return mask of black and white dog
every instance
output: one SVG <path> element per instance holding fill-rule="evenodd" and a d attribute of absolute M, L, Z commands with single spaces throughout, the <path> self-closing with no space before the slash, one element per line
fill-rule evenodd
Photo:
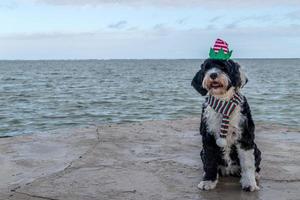
<path fill-rule="evenodd" d="M 203 105 L 200 128 L 200 133 L 202 137 L 203 148 L 200 154 L 203 164 L 204 171 L 203 180 L 198 184 L 198 188 L 205 190 L 214 189 L 217 184 L 219 175 L 224 176 L 228 175 L 241 176 L 240 182 L 243 190 L 250 191 L 260 190 L 257 183 L 259 176 L 261 157 L 261 153 L 254 142 L 254 132 L 255 126 L 251 114 L 250 108 L 245 97 L 239 93 L 240 89 L 247 83 L 247 79 L 239 64 L 231 60 L 226 60 L 206 59 L 192 81 L 192 85 L 202 96 L 209 95 L 226 102 L 233 98 L 234 95 L 238 93 L 241 97 L 241 101 L 230 116 L 228 127 L 228 132 L 226 138 L 226 145 L 219 147 L 216 141 L 220 136 L 220 131 L 222 120 L 222 114 L 215 111 L 208 102 L 208 97 Z"/>

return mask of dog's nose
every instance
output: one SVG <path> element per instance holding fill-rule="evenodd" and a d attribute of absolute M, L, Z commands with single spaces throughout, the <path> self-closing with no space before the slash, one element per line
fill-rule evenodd
<path fill-rule="evenodd" d="M 210 76 L 211 79 L 216 79 L 218 75 L 217 73 L 211 73 Z"/>

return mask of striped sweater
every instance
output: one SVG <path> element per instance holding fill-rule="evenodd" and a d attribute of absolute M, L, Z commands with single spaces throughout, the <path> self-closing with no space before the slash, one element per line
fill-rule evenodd
<path fill-rule="evenodd" d="M 217 112 L 222 114 L 223 116 L 221 124 L 220 135 L 220 137 L 225 138 L 226 138 L 228 131 L 230 116 L 239 104 L 241 104 L 243 98 L 240 94 L 236 93 L 237 94 L 234 94 L 233 98 L 228 101 L 218 99 L 215 97 L 210 95 L 206 100 L 209 106 L 210 106 Z"/>

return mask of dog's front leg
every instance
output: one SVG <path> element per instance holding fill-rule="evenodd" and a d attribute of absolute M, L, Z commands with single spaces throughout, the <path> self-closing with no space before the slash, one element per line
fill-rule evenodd
<path fill-rule="evenodd" d="M 247 149 L 249 150 L 243 149 L 239 146 L 238 145 L 237 151 L 238 149 L 238 154 L 240 162 L 241 170 L 241 180 L 240 180 L 243 190 L 248 191 L 252 191 L 259 190 L 259 188 L 257 185 L 255 178 L 255 166 L 254 149 Z"/>
<path fill-rule="evenodd" d="M 204 172 L 203 179 L 198 185 L 198 188 L 202 190 L 210 190 L 215 188 L 217 184 L 218 180 L 217 168 L 218 168 L 217 158 L 216 151 L 215 149 L 207 147 L 204 146 L 203 150 L 201 152 L 201 160 L 202 158 Z"/>

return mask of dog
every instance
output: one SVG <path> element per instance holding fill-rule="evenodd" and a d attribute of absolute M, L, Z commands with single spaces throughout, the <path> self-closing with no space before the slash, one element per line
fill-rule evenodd
<path fill-rule="evenodd" d="M 252 118 L 250 108 L 246 97 L 239 93 L 242 88 L 248 81 L 248 80 L 239 64 L 230 59 L 226 60 L 215 59 L 207 58 L 201 66 L 201 69 L 197 72 L 192 81 L 192 86 L 203 96 L 208 96 L 202 106 L 202 110 L 200 128 L 200 133 L 202 137 L 203 148 L 200 154 L 204 171 L 203 180 L 198 184 L 198 188 L 202 190 L 210 190 L 215 188 L 218 182 L 218 176 L 239 176 L 242 189 L 246 191 L 254 191 L 259 190 L 257 181 L 259 177 L 261 157 L 261 153 L 254 141 L 255 137 L 254 133 L 255 129 L 255 125 Z M 236 107 L 230 115 L 227 126 L 227 133 L 223 138 L 224 142 L 217 143 L 218 139 L 222 139 L 220 132 L 224 118 L 223 114 L 213 109 L 212 103 L 208 103 L 211 99 L 229 103 L 238 93 L 239 102 L 235 102 Z"/>

